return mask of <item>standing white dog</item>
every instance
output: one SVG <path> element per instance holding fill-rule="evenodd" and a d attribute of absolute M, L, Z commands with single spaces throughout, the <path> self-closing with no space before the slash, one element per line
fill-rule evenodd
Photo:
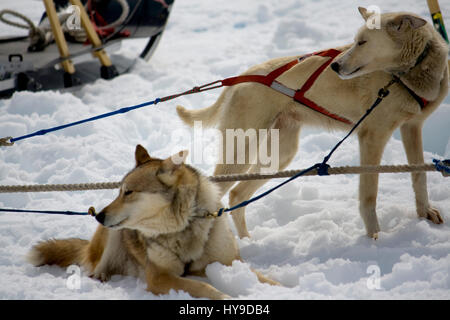
<path fill-rule="evenodd" d="M 357 130 L 359 140 L 361 165 L 376 165 L 380 163 L 384 148 L 395 129 L 400 127 L 404 146 L 410 164 L 424 163 L 421 131 L 424 121 L 441 103 L 448 91 L 447 45 L 433 27 L 417 15 L 406 13 L 388 13 L 380 15 L 380 29 L 370 29 L 365 25 L 358 31 L 353 44 L 338 48 L 342 52 L 323 71 L 304 96 L 327 111 L 319 113 L 307 108 L 274 90 L 258 83 L 243 83 L 225 89 L 216 103 L 207 108 L 189 111 L 178 105 L 177 112 L 183 121 L 192 126 L 194 121 L 199 120 L 206 126 L 216 125 L 224 134 L 226 129 L 279 129 L 280 169 L 286 168 L 297 152 L 300 129 L 303 125 L 313 125 L 328 128 L 349 130 L 371 104 L 376 100 L 379 89 L 386 85 L 395 75 L 399 81 L 390 87 L 390 94 L 372 113 Z M 376 203 L 378 184 L 378 174 L 361 174 L 359 187 L 360 211 L 368 236 L 376 239 L 380 230 L 376 214 Z M 289 88 L 299 88 L 330 58 L 315 55 L 303 60 L 275 78 L 277 83 Z M 425 173 L 412 173 L 412 183 L 416 198 L 417 215 L 438 224 L 443 222 L 439 212 L 429 204 Z M 242 181 L 230 191 L 230 207 L 249 198 L 267 181 Z M 265 75 L 299 57 L 287 57 L 274 59 L 249 69 L 244 75 Z M 259 172 L 262 166 L 258 160 L 258 164 L 217 164 L 215 175 L 249 172 Z M 244 208 L 235 211 L 232 215 L 240 237 L 249 236 L 245 222 Z M 365 8 L 358 8 L 366 22 L 371 16 Z M 223 195 L 233 186 L 231 182 L 222 184 Z M 347 123 L 335 119 L 347 119 Z M 327 113 L 336 117 L 330 118 Z"/>

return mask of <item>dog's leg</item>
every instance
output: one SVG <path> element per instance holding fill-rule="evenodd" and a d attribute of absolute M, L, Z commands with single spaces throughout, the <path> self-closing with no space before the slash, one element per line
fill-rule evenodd
<path fill-rule="evenodd" d="M 422 137 L 422 122 L 407 122 L 401 126 L 401 134 L 403 143 L 409 164 L 424 164 Z M 427 181 L 426 173 L 424 172 L 411 173 L 413 189 L 415 193 L 416 205 L 417 213 L 419 217 L 426 218 L 437 224 L 443 223 L 443 220 L 438 210 L 431 207 L 428 200 Z"/>
<path fill-rule="evenodd" d="M 372 238 L 377 239 L 380 229 L 376 213 L 376 203 L 378 188 L 378 174 L 361 174 L 360 177 L 359 193 L 360 207 L 360 213 L 365 225 L 367 235 Z M 380 134 L 377 130 L 364 129 L 359 131 L 358 135 L 360 148 L 360 161 L 361 165 L 379 165 L 381 161 L 382 155 L 386 144 L 392 132 Z"/>
<path fill-rule="evenodd" d="M 227 152 L 229 152 L 226 141 L 222 142 L 222 157 L 221 162 L 216 165 L 213 176 L 220 175 L 241 174 L 247 172 L 252 165 L 248 163 L 238 164 L 237 161 L 237 147 L 235 143 L 233 152 L 234 156 L 233 163 L 226 163 Z M 221 196 L 223 197 L 236 182 L 234 180 L 229 182 L 222 182 L 218 183 L 221 189 Z M 245 149 L 245 153 L 248 154 L 249 150 L 248 146 L 246 141 Z M 221 131 L 223 137 L 226 137 L 226 133 L 225 129 Z"/>
<path fill-rule="evenodd" d="M 269 180 L 256 180 L 254 181 L 247 181 L 241 182 L 234 188 L 230 191 L 229 200 L 229 206 L 231 207 L 243 201 L 250 199 L 253 194 L 262 186 Z M 245 217 L 245 208 L 240 208 L 230 212 L 237 231 L 238 235 L 241 239 L 247 237 L 251 237 L 247 229 Z M 249 173 L 256 173 L 259 171 L 257 166 L 255 165 L 255 170 L 251 169 Z"/>
<path fill-rule="evenodd" d="M 251 166 L 250 164 L 217 164 L 215 168 L 215 170 L 213 174 L 214 176 L 219 175 L 241 174 L 247 172 Z M 230 181 L 232 182 L 219 182 L 218 184 L 220 187 L 221 192 L 221 196 L 225 195 L 229 190 L 236 182 L 234 181 Z"/>
<path fill-rule="evenodd" d="M 193 297 L 214 299 L 215 300 L 231 298 L 229 296 L 221 292 L 209 284 L 207 283 L 196 280 L 184 278 L 167 272 L 163 272 L 156 267 L 156 266 L 149 262 L 146 267 L 147 290 L 157 295 L 162 294 L 167 294 L 172 289 L 177 291 L 180 290 L 187 292 Z"/>
<path fill-rule="evenodd" d="M 215 169 L 214 174 L 215 175 L 238 174 L 247 172 L 251 165 L 249 164 L 218 164 Z M 245 218 L 243 218 L 243 222 L 234 220 L 235 225 L 236 225 L 239 236 L 242 238 L 246 236 L 249 236 L 245 225 Z M 218 183 L 221 189 L 221 193 L 222 197 L 235 183 L 234 180 L 233 182 L 224 182 Z M 232 195 L 230 192 L 230 197 L 229 202 L 231 206 L 231 202 Z M 232 218 L 235 219 L 234 212 L 233 213 Z"/>
<path fill-rule="evenodd" d="M 100 260 L 96 265 L 95 268 L 90 276 L 101 281 L 108 281 L 113 274 L 122 274 L 122 268 L 123 268 L 125 259 L 123 254 L 125 251 L 123 248 L 122 238 L 120 232 L 120 231 L 102 228 L 106 233 L 106 238 Z"/>
<path fill-rule="evenodd" d="M 297 150 L 300 131 L 299 123 L 295 121 L 291 119 L 285 119 L 290 115 L 282 114 L 275 119 L 272 128 L 279 130 L 279 152 L 278 159 L 279 165 L 277 169 L 282 170 L 288 166 L 296 154 Z M 230 191 L 229 202 L 230 207 L 249 199 L 259 188 L 265 184 L 268 180 L 254 180 L 252 181 L 242 181 Z M 233 220 L 240 238 L 250 237 L 246 226 L 245 215 L 245 208 L 240 208 L 231 213 Z M 254 165 L 250 168 L 249 173 L 259 173 L 262 166 L 259 160 L 258 163 Z M 268 153 L 272 154 L 271 143 L 268 143 Z M 259 142 L 261 143 L 266 143 L 266 141 Z M 289 125 L 285 124 L 289 121 Z"/>

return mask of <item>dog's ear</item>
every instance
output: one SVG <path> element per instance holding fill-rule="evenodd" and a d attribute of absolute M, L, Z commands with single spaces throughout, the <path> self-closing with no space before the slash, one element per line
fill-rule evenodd
<path fill-rule="evenodd" d="M 135 151 L 135 153 L 136 167 L 151 160 L 151 158 L 147 151 L 143 146 L 139 145 L 137 145 Z"/>
<path fill-rule="evenodd" d="M 388 23 L 388 28 L 389 28 L 394 31 L 399 32 L 404 32 L 408 30 L 415 29 L 417 29 L 423 26 L 427 23 L 427 21 L 419 17 L 417 17 L 412 15 L 404 14 L 406 15 L 402 15 L 398 16 Z"/>
<path fill-rule="evenodd" d="M 358 9 L 361 15 L 366 22 L 367 20 L 371 15 L 371 12 L 366 9 L 367 8 L 362 7 L 358 7 Z"/>

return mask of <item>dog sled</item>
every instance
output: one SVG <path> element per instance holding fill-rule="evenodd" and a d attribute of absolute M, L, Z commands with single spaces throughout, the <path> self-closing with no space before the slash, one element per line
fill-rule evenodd
<path fill-rule="evenodd" d="M 61 90 L 74 90 L 78 87 L 101 78 L 110 79 L 129 71 L 139 58 L 149 60 L 154 52 L 164 31 L 174 0 L 42 0 L 46 8 L 38 25 L 21 13 L 6 9 L 0 10 L 0 25 L 4 23 L 23 29 L 27 29 L 29 33 L 20 36 L 0 37 L 0 98 L 7 98 L 17 91 Z M 122 42 L 138 39 L 138 48 L 133 55 L 120 53 Z"/>

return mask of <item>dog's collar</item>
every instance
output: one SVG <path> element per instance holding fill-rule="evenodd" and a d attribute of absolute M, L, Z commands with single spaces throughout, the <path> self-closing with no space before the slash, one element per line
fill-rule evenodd
<path fill-rule="evenodd" d="M 430 50 L 430 46 L 429 43 L 427 43 L 422 53 L 421 54 L 417 59 L 415 64 L 413 68 L 417 66 L 422 63 L 424 59 L 428 56 Z"/>
<path fill-rule="evenodd" d="M 429 101 L 424 98 L 419 96 L 402 81 L 401 80 L 399 77 L 395 76 L 393 77 L 396 78 L 397 78 L 399 84 L 404 87 L 411 96 L 411 97 L 415 99 L 422 109 L 426 107 L 428 105 Z"/>
<path fill-rule="evenodd" d="M 406 72 L 392 72 L 393 77 L 395 78 L 400 85 L 404 87 L 411 96 L 411 97 L 415 99 L 422 109 L 426 107 L 429 102 L 429 101 L 422 97 L 418 95 L 402 81 L 401 80 L 401 76 L 402 76 L 408 73 L 413 69 L 422 63 L 427 56 L 428 56 L 430 49 L 430 45 L 431 44 L 427 43 L 423 51 L 416 60 L 415 65 Z"/>
<path fill-rule="evenodd" d="M 403 76 L 407 74 L 413 69 L 422 63 L 428 55 L 430 50 L 430 45 L 428 42 L 425 46 L 425 47 L 421 54 L 417 57 L 416 61 L 413 66 L 406 70 L 407 71 L 401 70 L 397 70 L 393 69 L 388 71 L 393 75 L 397 77 L 399 77 Z"/>
<path fill-rule="evenodd" d="M 193 215 L 190 216 L 193 218 L 209 218 L 215 216 L 208 210 L 203 208 L 199 208 L 195 210 Z"/>

